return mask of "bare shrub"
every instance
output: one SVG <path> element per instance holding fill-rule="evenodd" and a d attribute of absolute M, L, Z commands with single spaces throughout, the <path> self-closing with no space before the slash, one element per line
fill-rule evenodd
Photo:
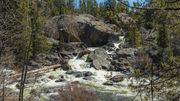
<path fill-rule="evenodd" d="M 89 90 L 85 87 L 81 86 L 83 85 L 77 84 L 68 84 L 64 89 L 63 91 L 59 92 L 59 97 L 58 95 L 57 100 L 62 101 L 97 101 L 96 96 L 93 92 Z"/>
<path fill-rule="evenodd" d="M 6 90 L 7 91 L 3 92 L 2 89 L 0 89 L 1 93 L 0 91 L 0 101 L 18 101 L 18 96 L 14 93 L 10 91 Z"/>

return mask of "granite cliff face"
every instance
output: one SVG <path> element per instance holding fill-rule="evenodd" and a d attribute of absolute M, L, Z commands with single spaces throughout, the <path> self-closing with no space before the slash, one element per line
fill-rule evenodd
<path fill-rule="evenodd" d="M 106 44 L 112 41 L 112 40 L 119 39 L 116 37 L 123 34 L 123 32 L 119 30 L 119 28 L 115 25 L 111 24 L 107 24 L 103 21 L 96 18 L 90 15 L 86 14 L 81 14 L 79 15 L 64 15 L 56 16 L 48 20 L 45 25 L 45 32 L 48 37 L 52 37 L 52 38 L 60 40 L 64 42 L 75 42 L 80 41 L 84 42 L 87 46 L 101 46 Z"/>

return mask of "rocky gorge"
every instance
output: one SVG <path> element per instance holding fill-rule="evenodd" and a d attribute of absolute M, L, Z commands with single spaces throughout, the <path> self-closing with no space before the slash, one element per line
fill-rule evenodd
<path fill-rule="evenodd" d="M 90 15 L 86 14 L 82 14 L 78 15 L 63 15 L 54 17 L 48 20 L 45 24 L 44 29 L 49 42 L 53 46 L 48 54 L 39 54 L 35 60 L 31 60 L 28 65 L 28 69 L 32 70 L 36 69 L 40 67 L 50 66 L 58 64 L 62 64 L 54 69 L 50 69 L 46 71 L 40 71 L 31 75 L 29 74 L 25 85 L 28 90 L 25 92 L 26 96 L 29 96 L 30 92 L 33 96 L 33 101 L 57 101 L 56 97 L 61 90 L 66 84 L 73 83 L 77 83 L 83 85 L 87 87 L 97 95 L 99 101 L 139 101 L 140 97 L 135 97 L 138 92 L 135 88 L 140 85 L 143 80 L 143 85 L 151 83 L 148 79 L 142 77 L 139 81 L 133 75 L 135 69 L 133 64 L 137 59 L 137 55 L 139 51 L 139 48 L 133 48 L 129 46 L 126 40 L 126 31 L 113 24 L 109 24 Z M 21 78 L 16 78 L 15 80 L 7 82 L 6 87 L 16 95 L 19 91 L 19 86 L 18 82 Z M 147 51 L 151 55 L 152 53 L 152 58 L 159 53 L 158 49 L 152 49 L 148 48 Z M 123 14 L 119 14 L 120 19 L 123 19 L 124 23 L 131 23 L 133 19 L 125 17 L 129 19 L 124 19 Z M 6 72 L 10 71 L 8 75 L 15 75 L 15 71 L 5 70 Z M 178 46 L 175 46 L 174 51 L 179 54 L 177 50 L 179 49 Z M 149 41 L 147 36 L 143 41 Z M 148 37 L 153 40 L 152 36 Z M 156 100 L 159 101 L 159 99 Z"/>

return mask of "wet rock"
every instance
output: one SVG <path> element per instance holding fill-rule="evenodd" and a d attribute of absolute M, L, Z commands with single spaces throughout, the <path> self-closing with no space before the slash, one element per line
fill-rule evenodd
<path fill-rule="evenodd" d="M 113 84 L 113 82 L 109 80 L 103 83 L 103 85 L 105 85 L 112 86 Z"/>
<path fill-rule="evenodd" d="M 20 83 L 16 84 L 16 88 L 19 89 L 20 89 L 20 84 L 18 84 Z"/>
<path fill-rule="evenodd" d="M 66 81 L 64 77 L 65 76 L 60 76 L 60 78 L 54 82 L 62 82 Z"/>
<path fill-rule="evenodd" d="M 83 74 L 83 76 L 88 77 L 88 76 L 92 76 L 94 74 L 92 72 L 88 71 L 84 71 Z"/>
<path fill-rule="evenodd" d="M 61 67 L 63 70 L 67 71 L 68 70 L 72 70 L 71 66 L 67 63 L 63 63 Z"/>
<path fill-rule="evenodd" d="M 55 76 L 51 75 L 48 77 L 48 78 L 52 80 L 55 79 Z"/>
<path fill-rule="evenodd" d="M 98 70 L 102 69 L 103 68 L 108 68 L 109 64 L 108 62 L 110 61 L 106 61 L 105 59 L 105 61 L 98 59 L 95 60 L 94 59 L 91 66 Z"/>
<path fill-rule="evenodd" d="M 94 74 L 92 72 L 88 71 L 82 71 L 84 72 L 69 70 L 71 71 L 67 71 L 66 74 L 73 75 L 76 77 L 85 77 L 92 76 Z"/>
<path fill-rule="evenodd" d="M 83 73 L 79 71 L 75 71 L 71 70 L 69 71 L 67 71 L 66 74 L 73 75 L 76 77 L 83 77 Z"/>
<path fill-rule="evenodd" d="M 77 58 L 80 58 L 87 54 L 90 54 L 90 50 L 86 49 L 82 51 L 78 54 Z"/>
<path fill-rule="evenodd" d="M 121 61 L 121 62 L 117 60 L 115 60 L 111 62 L 110 70 L 117 71 L 121 71 L 126 72 L 124 71 L 130 72 L 134 71 L 133 70 L 130 63 L 127 61 Z"/>
<path fill-rule="evenodd" d="M 92 62 L 91 67 L 92 65 L 95 69 L 99 70 L 100 69 L 109 69 L 110 65 L 110 61 L 108 61 L 109 56 L 108 55 L 106 52 L 107 51 L 101 48 L 100 48 L 98 49 L 97 49 L 89 54 L 89 57 L 88 55 L 87 61 Z"/>
<path fill-rule="evenodd" d="M 74 73 L 74 71 L 72 70 L 70 70 L 65 73 L 70 75 Z"/>
<path fill-rule="evenodd" d="M 75 77 L 80 78 L 78 77 L 83 77 L 83 73 L 81 72 L 77 72 L 73 74 Z"/>
<path fill-rule="evenodd" d="M 124 77 L 121 75 L 117 75 L 109 79 L 112 81 L 115 82 L 120 82 L 124 80 Z"/>
<path fill-rule="evenodd" d="M 105 49 L 101 48 L 100 48 L 98 49 L 97 49 L 92 52 L 88 55 L 87 61 L 92 61 L 96 59 L 100 59 L 98 58 L 102 59 L 100 58 L 107 59 L 109 57 L 108 54 L 107 54 Z"/>
<path fill-rule="evenodd" d="M 61 48 L 60 47 L 59 52 L 63 58 L 66 57 L 69 59 L 75 58 L 73 57 L 79 55 L 78 57 L 80 57 L 84 54 L 86 54 L 86 51 L 88 53 L 86 48 L 88 47 L 82 42 L 69 42 L 65 43 L 61 42 L 59 46 L 64 48 Z"/>
<path fill-rule="evenodd" d="M 95 78 L 88 76 L 89 77 L 85 77 L 82 79 L 90 81 L 95 80 Z"/>
<path fill-rule="evenodd" d="M 35 76 L 35 78 L 39 78 L 45 75 L 44 73 L 36 73 Z"/>

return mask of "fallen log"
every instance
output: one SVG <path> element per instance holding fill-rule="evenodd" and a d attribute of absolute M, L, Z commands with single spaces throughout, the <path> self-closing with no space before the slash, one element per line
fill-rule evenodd
<path fill-rule="evenodd" d="M 47 66 L 43 66 L 43 68 L 32 70 L 27 72 L 27 75 L 34 74 L 35 73 L 44 71 L 45 72 L 51 69 L 55 69 L 56 68 L 61 67 L 61 64 L 55 64 L 57 65 Z M 17 74 L 16 74 L 10 77 L 11 79 L 20 77 L 20 76 L 23 74 L 19 73 Z"/>

